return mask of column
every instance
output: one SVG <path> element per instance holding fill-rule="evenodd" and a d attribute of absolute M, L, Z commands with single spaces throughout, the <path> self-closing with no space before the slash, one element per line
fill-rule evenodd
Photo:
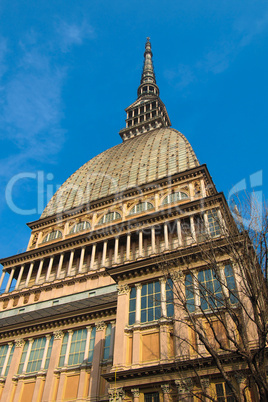
<path fill-rule="evenodd" d="M 128 232 L 127 237 L 126 253 L 126 260 L 129 261 L 130 259 L 130 255 L 131 239 L 131 234 L 129 233 Z"/>
<path fill-rule="evenodd" d="M 92 248 L 91 257 L 90 265 L 90 269 L 93 269 L 94 267 L 95 258 L 96 248 L 96 244 L 93 244 Z"/>
<path fill-rule="evenodd" d="M 162 384 L 161 387 L 163 395 L 163 402 L 169 402 L 169 394 L 171 390 L 170 391 L 170 387 L 169 384 Z"/>
<path fill-rule="evenodd" d="M 177 228 L 178 242 L 178 246 L 181 247 L 182 245 L 182 237 L 181 228 L 181 224 L 180 220 L 177 220 Z"/>
<path fill-rule="evenodd" d="M 87 330 L 87 334 L 86 343 L 84 355 L 84 361 L 88 359 L 89 349 L 90 344 L 90 340 L 92 328 L 91 326 L 87 326 L 86 328 Z"/>
<path fill-rule="evenodd" d="M 161 317 L 167 317 L 166 299 L 166 279 L 164 278 L 160 278 L 160 282 L 161 294 Z"/>
<path fill-rule="evenodd" d="M 13 277 L 15 272 L 15 268 L 13 267 L 10 274 L 7 285 L 6 286 L 5 292 L 8 293 L 6 292 L 10 292 L 9 291 Z"/>
<path fill-rule="evenodd" d="M 114 343 L 115 335 L 115 321 L 112 321 L 111 324 L 111 334 L 110 345 L 109 356 L 109 360 L 112 360 L 113 358 Z"/>
<path fill-rule="evenodd" d="M 140 395 L 139 388 L 134 388 L 130 390 L 132 391 L 131 392 L 133 396 L 133 402 L 139 402 L 139 397 Z"/>
<path fill-rule="evenodd" d="M 210 235 L 209 226 L 207 212 L 205 211 L 203 215 L 204 219 L 205 229 L 206 233 L 206 237 L 208 237 L 209 239 Z"/>
<path fill-rule="evenodd" d="M 6 272 L 7 271 L 2 271 L 0 282 L 0 292 L 1 290 L 1 289 L 3 282 Z"/>
<path fill-rule="evenodd" d="M 48 349 L 51 337 L 51 335 L 46 335 L 46 342 L 43 354 L 40 370 L 42 370 L 46 367 L 45 366 L 47 355 Z"/>
<path fill-rule="evenodd" d="M 65 357 L 64 362 L 64 366 L 67 366 L 68 365 L 69 355 L 71 344 L 73 334 L 73 330 L 68 330 L 68 339 L 67 344 Z"/>
<path fill-rule="evenodd" d="M 128 322 L 129 298 L 130 289 L 128 285 L 118 285 L 117 312 L 116 333 L 114 345 L 114 357 L 113 362 L 114 366 L 118 367 L 124 367 L 126 360 L 127 339 L 126 335 L 124 331 L 126 323 Z"/>
<path fill-rule="evenodd" d="M 102 258 L 102 267 L 105 267 L 106 259 L 107 249 L 107 245 L 108 241 L 106 239 L 103 243 L 103 247 Z"/>
<path fill-rule="evenodd" d="M 64 257 L 64 253 L 63 252 L 60 256 L 58 267 L 57 272 L 56 279 L 59 279 L 60 277 L 62 266 Z"/>
<path fill-rule="evenodd" d="M 203 179 L 200 180 L 201 188 L 201 193 L 203 198 L 207 197 L 206 196 L 206 191 L 204 181 Z"/>
<path fill-rule="evenodd" d="M 222 232 L 227 233 L 227 228 L 221 212 L 220 209 L 217 209 L 217 214 L 221 233 Z"/>
<path fill-rule="evenodd" d="M 194 220 L 194 216 L 190 216 L 190 221 L 191 233 L 193 241 L 196 242 L 196 236 L 195 227 Z"/>
<path fill-rule="evenodd" d="M 24 340 L 19 338 L 15 340 L 15 349 L 12 358 L 11 363 L 6 379 L 3 391 L 1 398 L 2 401 L 9 401 L 10 399 L 11 392 L 12 388 L 12 379 L 14 375 L 14 373 L 17 373 L 23 349 L 24 344 Z"/>
<path fill-rule="evenodd" d="M 141 292 L 142 286 L 141 284 L 137 284 L 135 285 L 136 289 L 136 308 L 135 323 L 140 323 L 141 319 Z"/>
<path fill-rule="evenodd" d="M 85 246 L 81 248 L 80 258 L 79 263 L 78 273 L 81 273 L 83 268 L 84 260 L 85 252 L 86 248 Z"/>
<path fill-rule="evenodd" d="M 27 277 L 25 285 L 25 287 L 28 287 L 31 277 L 34 265 L 34 263 L 33 261 L 30 265 L 30 266 Z"/>
<path fill-rule="evenodd" d="M 155 227 L 152 227 L 151 230 L 151 242 L 152 254 L 155 254 L 156 253 L 156 249 L 155 234 Z"/>
<path fill-rule="evenodd" d="M 168 250 L 169 248 L 168 230 L 168 226 L 166 221 L 164 224 L 164 238 L 165 246 L 165 250 Z"/>
<path fill-rule="evenodd" d="M 24 269 L 24 265 L 22 265 L 20 269 L 19 275 L 16 283 L 15 290 L 17 290 L 20 284 Z"/>
<path fill-rule="evenodd" d="M 206 396 L 210 397 L 208 398 L 204 399 L 208 401 L 211 400 L 210 398 L 212 395 L 210 395 L 210 379 L 208 378 L 201 378 L 200 381 L 200 383 L 202 390 Z"/>
<path fill-rule="evenodd" d="M 114 263 L 117 264 L 118 262 L 118 257 L 119 241 L 119 237 L 116 237 L 115 239 L 114 254 Z"/>
<path fill-rule="evenodd" d="M 51 401 L 54 389 L 54 380 L 55 376 L 54 371 L 58 365 L 59 364 L 59 360 L 61 349 L 62 339 L 64 335 L 63 331 L 58 330 L 53 333 L 53 343 L 52 348 L 51 355 L 48 368 L 47 371 L 45 384 L 42 399 L 43 402 Z"/>
<path fill-rule="evenodd" d="M 89 390 L 88 395 L 93 400 L 98 400 L 99 387 L 100 375 L 100 363 L 102 355 L 103 350 L 103 346 L 104 336 L 106 326 L 104 322 L 99 322 L 97 323 L 96 324 L 96 334 L 94 351 L 91 371 L 90 378 Z"/>
<path fill-rule="evenodd" d="M 44 261 L 44 259 L 41 259 L 39 263 L 39 266 L 35 282 L 35 284 L 38 284 L 41 274 Z"/>
<path fill-rule="evenodd" d="M 25 361 L 23 366 L 22 373 L 25 373 L 27 369 L 27 366 L 28 364 L 31 351 L 33 342 L 34 342 L 34 339 L 33 338 L 29 338 L 28 341 L 28 348 L 26 354 Z"/>
<path fill-rule="evenodd" d="M 46 276 L 46 281 L 49 281 L 49 279 L 51 272 L 53 264 L 54 258 L 53 256 L 51 257 L 50 258 L 49 264 Z"/>
<path fill-rule="evenodd" d="M 137 257 L 142 257 L 143 255 L 143 233 L 141 229 L 139 232 L 139 256 Z"/>
<path fill-rule="evenodd" d="M 8 350 L 6 355 L 5 358 L 3 366 L 1 373 L 1 377 L 5 376 L 5 373 L 7 366 L 11 351 L 13 346 L 13 342 L 9 342 L 8 345 Z"/>
<path fill-rule="evenodd" d="M 68 262 L 67 276 L 70 276 L 73 263 L 74 254 L 74 250 L 72 250 L 70 254 L 69 263 Z"/>

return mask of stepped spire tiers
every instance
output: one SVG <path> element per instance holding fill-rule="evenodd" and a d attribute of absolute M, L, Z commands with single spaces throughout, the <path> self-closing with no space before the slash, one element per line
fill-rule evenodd
<path fill-rule="evenodd" d="M 139 98 L 125 110 L 127 114 L 126 124 L 126 128 L 122 129 L 119 134 L 124 141 L 130 138 L 132 138 L 138 135 L 147 133 L 158 128 L 167 127 L 172 126 L 164 104 L 159 97 L 159 89 L 156 82 L 152 58 L 151 43 L 148 37 L 145 45 L 144 62 L 140 86 L 139 85 L 137 93 Z"/>

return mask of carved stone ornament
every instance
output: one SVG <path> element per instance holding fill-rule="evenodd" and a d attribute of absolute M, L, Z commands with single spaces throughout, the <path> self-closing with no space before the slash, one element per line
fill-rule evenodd
<path fill-rule="evenodd" d="M 174 271 L 170 273 L 171 279 L 174 281 L 180 281 L 184 279 L 185 275 L 182 271 Z"/>
<path fill-rule="evenodd" d="M 53 331 L 54 340 L 58 340 L 63 338 L 64 334 L 63 331 L 59 330 L 58 330 L 54 332 Z"/>
<path fill-rule="evenodd" d="M 23 347 L 25 342 L 24 339 L 20 338 L 16 339 L 15 339 L 14 343 L 15 341 L 15 347 Z"/>
<path fill-rule="evenodd" d="M 140 393 L 139 388 L 133 388 L 132 390 L 131 388 L 131 393 L 132 393 L 134 398 L 138 398 L 140 395 Z"/>
<path fill-rule="evenodd" d="M 120 401 L 122 401 L 125 397 L 125 392 L 122 387 L 120 388 L 111 388 L 108 390 L 109 398 L 109 402 Z"/>
<path fill-rule="evenodd" d="M 202 378 L 200 381 L 201 387 L 205 389 L 208 388 L 209 388 L 210 384 L 210 382 L 209 378 Z"/>
<path fill-rule="evenodd" d="M 182 394 L 187 393 L 191 391 L 193 387 L 193 382 L 191 378 L 187 378 L 189 379 L 177 380 L 175 380 L 175 383 L 177 387 L 178 393 Z"/>
<path fill-rule="evenodd" d="M 163 394 L 167 394 L 170 393 L 170 385 L 168 384 L 162 384 L 161 387 Z"/>
<path fill-rule="evenodd" d="M 237 373 L 235 374 L 235 378 L 238 384 L 240 384 L 244 383 L 247 379 L 246 375 L 242 372 L 241 373 Z"/>
<path fill-rule="evenodd" d="M 127 294 L 130 292 L 130 288 L 129 286 L 125 284 L 126 285 L 118 285 L 117 287 L 118 295 L 122 295 Z"/>
<path fill-rule="evenodd" d="M 106 328 L 106 324 L 103 322 L 100 322 L 96 323 L 96 331 L 101 331 L 105 329 Z"/>

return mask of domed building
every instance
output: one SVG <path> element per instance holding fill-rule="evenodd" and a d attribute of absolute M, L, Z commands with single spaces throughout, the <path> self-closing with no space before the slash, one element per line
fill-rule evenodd
<path fill-rule="evenodd" d="M 225 228 L 235 227 L 223 194 L 217 191 L 206 166 L 200 164 L 190 144 L 183 134 L 172 128 L 166 108 L 160 98 L 152 61 L 151 43 L 146 41 L 143 70 L 137 100 L 127 108 L 126 127 L 119 132 L 123 142 L 91 159 L 73 174 L 53 196 L 39 219 L 28 224 L 32 232 L 27 251 L 1 260 L 3 267 L 1 282 L 8 276 L 7 285 L 0 297 L 0 389 L 1 401 L 137 401 L 151 402 L 179 400 L 204 400 L 204 391 L 221 401 L 232 401 L 233 395 L 211 357 L 200 343 L 190 321 L 192 316 L 185 314 L 178 301 L 181 288 L 188 312 L 196 312 L 197 305 L 207 302 L 195 282 L 196 274 L 203 284 L 208 281 L 216 293 L 217 278 L 204 279 L 209 273 L 207 262 L 200 254 L 200 247 L 205 244 L 223 245 Z M 233 280 L 233 273 L 228 256 L 220 252 L 218 257 L 225 280 Z M 226 360 L 229 372 L 235 369 Z"/>

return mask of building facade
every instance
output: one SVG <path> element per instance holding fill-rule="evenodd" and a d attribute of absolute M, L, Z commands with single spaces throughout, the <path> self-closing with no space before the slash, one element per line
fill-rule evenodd
<path fill-rule="evenodd" d="M 127 110 L 126 127 L 119 132 L 123 142 L 93 158 L 74 173 L 61 187 L 48 204 L 39 220 L 28 224 L 32 231 L 27 251 L 1 260 L 3 267 L 1 282 L 8 276 L 8 282 L 0 298 L 0 389 L 1 401 L 120 401 L 149 402 L 181 400 L 205 400 L 202 391 L 219 401 L 232 401 L 232 394 L 221 375 L 189 324 L 189 318 L 179 306 L 177 288 L 184 293 L 188 311 L 195 312 L 198 305 L 204 310 L 208 309 L 207 300 L 194 282 L 196 277 L 202 285 L 208 280 L 217 293 L 217 278 L 210 275 L 206 260 L 200 257 L 200 244 L 205 244 L 207 239 L 217 244 L 224 241 L 224 230 L 235 227 L 223 194 L 218 193 L 206 166 L 200 165 L 190 144 L 180 132 L 172 128 L 166 108 L 160 98 L 153 67 L 151 45 L 148 39 L 145 48 L 143 71 L 137 99 Z M 234 284 L 231 290 L 236 291 L 235 274 L 229 256 L 223 252 L 217 256 L 223 280 Z M 238 373 L 239 363 L 227 360 L 227 371 Z M 234 379 L 238 390 L 242 380 Z"/>

